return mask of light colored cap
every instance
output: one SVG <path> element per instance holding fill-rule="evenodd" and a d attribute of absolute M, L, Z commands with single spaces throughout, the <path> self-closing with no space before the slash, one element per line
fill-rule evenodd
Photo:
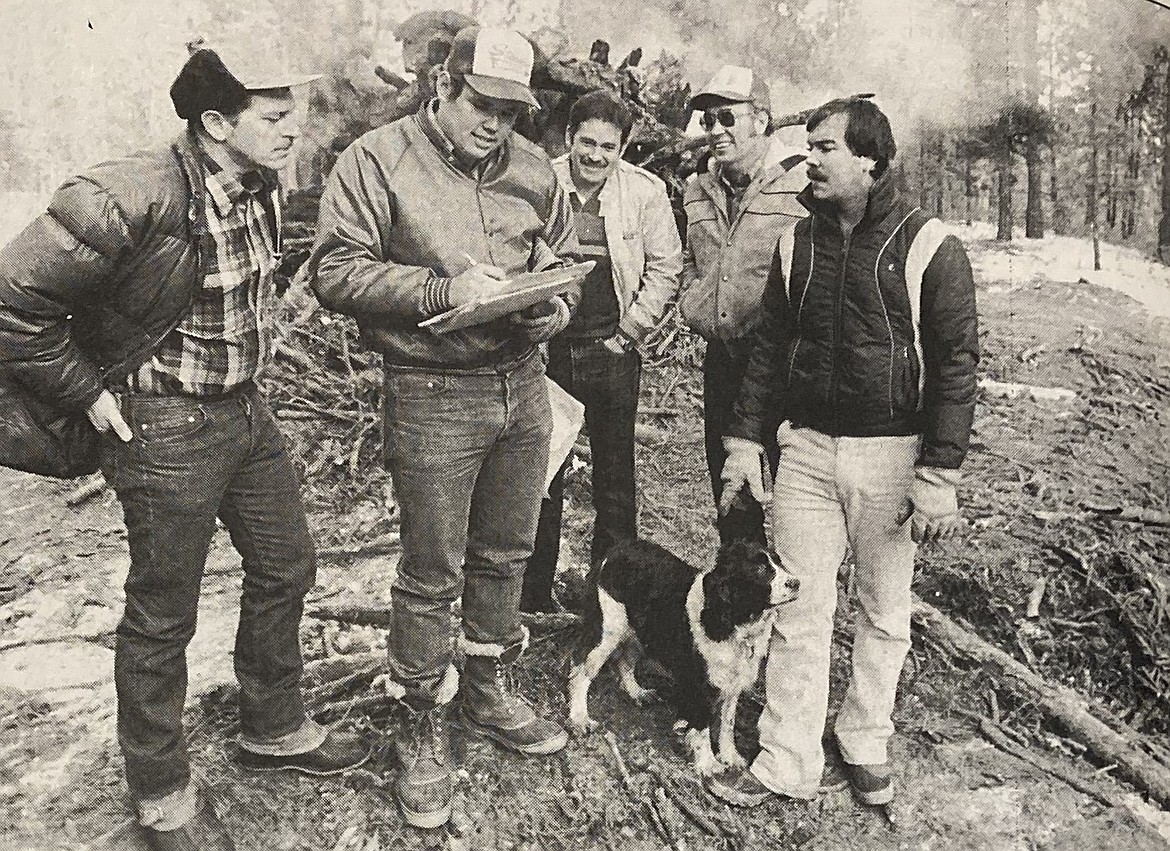
<path fill-rule="evenodd" d="M 530 84 L 534 61 L 534 53 L 531 43 L 517 32 L 501 28 L 487 27 L 466 27 L 455 36 L 446 63 L 448 72 L 461 74 L 474 91 L 486 97 L 520 102 L 535 107 L 540 106 L 530 88 Z"/>
<path fill-rule="evenodd" d="M 722 102 L 738 103 L 749 102 L 761 109 L 771 112 L 771 93 L 764 79 L 751 68 L 734 65 L 724 65 L 702 89 L 692 97 L 691 106 L 692 110 L 705 110 Z"/>
<path fill-rule="evenodd" d="M 243 49 L 234 45 L 208 45 L 207 48 L 214 51 L 230 74 L 247 90 L 251 91 L 286 88 L 308 83 L 320 78 L 321 74 L 306 74 L 295 72 L 272 51 L 258 48 Z"/>

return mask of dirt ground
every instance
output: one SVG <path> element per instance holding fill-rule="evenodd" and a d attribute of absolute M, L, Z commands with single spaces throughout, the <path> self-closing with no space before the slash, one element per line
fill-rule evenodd
<path fill-rule="evenodd" d="M 632 706 L 606 671 L 594 687 L 592 714 L 612 733 L 632 781 L 624 787 L 611 746 L 602 733 L 575 741 L 557 757 L 532 761 L 508 755 L 478 739 L 456 734 L 460 773 L 456 818 L 447 832 L 403 828 L 391 797 L 393 707 L 359 700 L 373 693 L 367 676 L 347 692 L 359 705 L 330 707 L 325 720 L 365 731 L 376 745 L 373 762 L 336 780 L 246 773 L 232 762 L 236 724 L 230 654 L 240 583 L 239 561 L 221 534 L 216 540 L 205 581 L 199 631 L 190 651 L 191 684 L 186 717 L 194 763 L 241 851 L 373 851 L 377 849 L 655 849 L 669 847 L 649 810 L 657 799 L 677 848 L 934 849 L 1160 849 L 1170 833 L 1168 814 L 1144 802 L 1026 705 L 1015 705 L 986 674 L 944 657 L 917 636 L 903 675 L 894 747 L 899 795 L 891 810 L 895 826 L 842 791 L 805 805 L 778 800 L 748 814 L 720 805 L 696 784 L 666 705 Z M 1042 254 L 965 234 L 978 273 L 985 379 L 1075 391 L 1061 402 L 983 391 L 962 496 L 969 528 L 960 540 L 920 552 L 917 592 L 1046 676 L 1078 688 L 1157 741 L 1167 740 L 1166 702 L 1150 698 L 1144 678 L 1157 680 L 1163 659 L 1119 638 L 1130 621 L 1070 617 L 1106 605 L 1088 598 L 1059 552 L 1072 549 L 1096 570 L 1117 562 L 1143 571 L 1154 589 L 1170 581 L 1170 530 L 1103 519 L 1100 509 L 1134 505 L 1165 512 L 1170 506 L 1167 421 L 1170 416 L 1170 323 L 1114 290 L 1047 273 Z M 74 485 L 0 472 L 0 850 L 141 849 L 130 815 L 114 733 L 111 651 L 128 559 L 117 503 L 109 492 L 70 508 L 65 501 Z M 699 376 L 685 346 L 644 373 L 644 421 L 662 436 L 639 447 L 641 532 L 698 564 L 709 560 L 714 547 L 699 411 Z M 385 603 L 395 555 L 348 557 L 328 552 L 309 605 Z M 1105 784 L 1126 803 L 1110 808 L 982 739 L 971 717 L 996 712 L 1032 746 L 1082 778 Z M 539 631 L 521 672 L 523 684 L 543 708 L 563 718 L 567 631 Z M 562 597 L 571 604 L 588 547 L 588 467 L 570 475 Z M 309 500 L 321 542 L 384 533 L 390 528 L 374 498 L 334 511 L 323 497 Z M 383 648 L 380 631 L 305 618 L 305 654 L 312 660 Z M 741 750 L 753 752 L 759 702 L 748 701 L 739 728 Z M 1038 578 L 1048 581 L 1039 616 L 1023 630 L 1025 603 Z M 848 613 L 842 610 L 834 675 L 837 690 L 848 650 Z"/>

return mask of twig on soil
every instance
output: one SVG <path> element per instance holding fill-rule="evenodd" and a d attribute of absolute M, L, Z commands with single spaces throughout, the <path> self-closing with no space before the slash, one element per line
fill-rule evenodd
<path fill-rule="evenodd" d="M 1030 619 L 1039 617 L 1041 604 L 1047 587 L 1048 580 L 1047 576 L 1043 576 L 1038 579 L 1034 583 L 1028 598 L 1025 617 Z"/>
<path fill-rule="evenodd" d="M 659 783 L 660 787 L 679 811 L 705 832 L 712 836 L 721 837 L 728 836 L 722 828 L 679 792 L 661 770 L 657 768 L 652 768 L 651 772 Z"/>
<path fill-rule="evenodd" d="M 106 487 L 106 482 L 103 475 L 99 471 L 72 490 L 65 498 L 66 506 L 77 507 L 92 498 L 102 493 Z"/>
<path fill-rule="evenodd" d="M 397 530 L 366 542 L 355 544 L 346 544 L 335 546 L 319 548 L 317 552 L 318 557 L 324 559 L 339 559 L 350 557 L 397 554 L 401 552 L 401 545 L 400 534 Z"/>
<path fill-rule="evenodd" d="M 1132 522 L 1155 527 L 1170 527 L 1170 513 L 1142 507 L 1126 506 L 1098 507 L 1085 505 L 1086 510 L 1112 522 Z"/>
<path fill-rule="evenodd" d="M 1055 761 L 1033 752 L 1010 739 L 999 726 L 987 718 L 980 718 L 979 723 L 980 732 L 990 741 L 1002 750 L 1034 766 L 1105 805 L 1111 807 L 1119 806 L 1120 802 L 1117 796 L 1095 783 L 1082 779 Z"/>
<path fill-rule="evenodd" d="M 393 699 L 387 692 L 377 689 L 374 693 L 343 700 L 323 704 L 316 711 L 320 714 L 336 715 L 345 716 L 354 711 L 382 708 L 389 709 Z"/>
<path fill-rule="evenodd" d="M 651 822 L 669 847 L 678 851 L 684 851 L 686 845 L 676 838 L 670 824 L 665 817 L 664 813 L 660 812 L 658 803 L 655 798 L 645 799 L 635 787 L 619 748 L 616 737 L 611 730 L 604 733 L 605 740 L 614 758 L 622 784 L 632 799 L 645 801 Z"/>

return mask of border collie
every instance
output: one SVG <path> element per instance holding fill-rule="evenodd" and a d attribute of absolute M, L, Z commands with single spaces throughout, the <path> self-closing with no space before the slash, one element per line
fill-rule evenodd
<path fill-rule="evenodd" d="M 658 545 L 641 539 L 618 543 L 589 574 L 583 623 L 573 654 L 568 688 L 569 726 L 580 735 L 597 728 L 588 711 L 588 690 L 605 662 L 617 651 L 617 668 L 624 691 L 639 705 L 654 693 L 639 685 L 633 671 L 643 652 L 673 676 L 672 702 L 686 730 L 685 740 L 697 771 L 703 775 L 746 764 L 733 743 L 738 696 L 756 682 L 770 638 L 777 606 L 795 599 L 800 584 L 762 544 L 737 541 L 720 548 L 714 568 L 702 573 Z M 712 750 L 710 732 L 717 698 L 719 715 L 718 758 Z"/>

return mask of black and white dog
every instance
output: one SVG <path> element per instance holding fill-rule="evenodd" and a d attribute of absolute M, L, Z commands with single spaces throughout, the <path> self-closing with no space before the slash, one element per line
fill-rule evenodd
<path fill-rule="evenodd" d="M 661 547 L 645 540 L 618 543 L 590 574 L 582 630 L 573 654 L 568 693 L 570 727 L 579 734 L 597 728 L 588 711 L 588 690 L 603 665 L 616 650 L 620 680 L 626 693 L 639 705 L 653 693 L 638 684 L 633 671 L 643 652 L 667 670 L 674 679 L 672 703 L 687 728 L 685 739 L 698 773 L 705 774 L 746 764 L 734 745 L 734 728 L 739 695 L 755 683 L 769 642 L 777 606 L 795 599 L 800 584 L 761 543 L 736 542 L 720 548 L 714 568 L 702 573 Z M 718 758 L 712 750 L 709 731 L 717 698 L 719 717 Z"/>

